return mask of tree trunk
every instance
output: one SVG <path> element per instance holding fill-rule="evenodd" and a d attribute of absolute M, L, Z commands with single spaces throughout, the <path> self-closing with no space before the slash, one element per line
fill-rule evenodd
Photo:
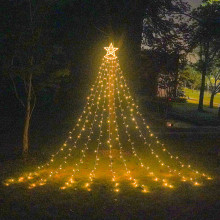
<path fill-rule="evenodd" d="M 26 159 L 27 159 L 29 148 L 29 129 L 30 125 L 31 111 L 31 99 L 32 83 L 32 74 L 30 74 L 28 80 L 28 86 L 26 106 L 25 118 L 24 122 L 23 139 L 23 158 Z"/>
<path fill-rule="evenodd" d="M 209 57 L 209 42 L 205 43 L 202 47 L 201 45 L 200 50 L 204 49 L 204 57 L 205 57 L 203 62 L 202 73 L 202 78 L 200 92 L 200 96 L 199 100 L 198 111 L 203 111 L 203 102 L 204 96 L 205 86 L 205 82 L 207 70 L 208 61 Z M 203 47 L 205 48 L 202 48 Z"/>
<path fill-rule="evenodd" d="M 202 72 L 202 78 L 200 92 L 199 103 L 198 107 L 198 111 L 203 111 L 203 101 L 204 97 L 205 85 L 205 74 L 206 76 L 205 72 Z"/>
<path fill-rule="evenodd" d="M 178 83 L 179 73 L 179 63 L 180 57 L 178 53 L 176 53 L 174 60 L 175 68 L 174 75 L 175 73 L 174 86 L 174 98 L 177 98 L 178 94 L 178 85 L 179 81 Z"/>
<path fill-rule="evenodd" d="M 213 108 L 213 105 L 215 93 L 213 93 L 211 94 L 210 103 L 210 108 Z"/>

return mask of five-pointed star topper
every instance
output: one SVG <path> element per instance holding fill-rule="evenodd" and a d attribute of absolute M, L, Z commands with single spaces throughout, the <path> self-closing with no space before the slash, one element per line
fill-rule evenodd
<path fill-rule="evenodd" d="M 105 47 L 103 48 L 107 51 L 107 55 L 106 53 L 105 58 L 110 59 L 115 59 L 118 57 L 115 55 L 115 51 L 119 50 L 117 49 L 119 48 L 115 48 L 112 43 L 111 43 L 109 47 Z"/>

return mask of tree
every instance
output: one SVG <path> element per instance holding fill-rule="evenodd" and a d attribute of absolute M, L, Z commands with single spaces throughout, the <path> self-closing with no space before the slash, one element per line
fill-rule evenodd
<path fill-rule="evenodd" d="M 155 25 L 154 20 L 150 17 L 146 17 L 144 20 L 144 24 L 143 41 L 142 41 L 144 53 L 149 53 L 150 50 L 154 52 L 151 54 L 155 54 L 152 59 L 154 59 L 157 66 L 158 72 L 157 74 L 159 79 L 165 80 L 168 87 L 167 88 L 169 91 L 169 95 L 175 98 L 178 96 L 179 84 L 181 78 L 179 74 L 185 65 L 186 64 L 185 59 L 187 53 L 189 49 L 189 36 L 190 30 L 186 20 L 188 19 L 182 16 L 189 11 L 189 6 L 186 4 L 182 4 L 179 11 L 169 11 L 165 10 L 161 12 L 161 20 Z M 159 80 L 159 85 L 161 81 Z"/>
<path fill-rule="evenodd" d="M 164 68 L 162 69 L 161 67 L 161 71 L 158 76 L 158 88 L 163 90 L 166 91 L 166 95 L 170 98 L 176 99 L 177 98 L 184 95 L 183 94 L 182 89 L 185 78 L 182 69 L 185 64 L 181 63 L 180 57 L 175 55 L 173 56 L 166 56 L 168 57 L 168 61 L 166 62 Z"/>
<path fill-rule="evenodd" d="M 168 14 L 185 11 L 187 5 L 181 0 L 160 0 L 124 1 L 120 0 L 102 1 L 99 0 L 95 2 L 82 0 L 78 1 L 70 1 L 66 0 L 56 6 L 60 13 L 56 18 L 60 22 L 59 39 L 65 44 L 74 42 L 74 46 L 70 47 L 68 44 L 69 53 L 73 55 L 74 59 L 80 67 L 79 78 L 85 69 L 95 69 L 94 64 L 96 64 L 100 54 L 93 53 L 96 49 L 110 41 L 115 42 L 116 46 L 120 47 L 121 64 L 129 74 L 128 73 L 130 80 L 138 81 L 143 69 L 146 69 L 141 65 L 146 62 L 142 60 L 141 48 L 142 34 L 146 32 L 147 28 L 143 28 L 143 20 L 146 18 L 151 20 L 151 26 L 158 30 L 162 30 L 163 34 L 167 33 L 167 39 L 169 39 L 168 32 L 169 26 L 175 19 L 168 21 L 164 21 L 164 17 Z M 67 26 L 69 31 L 70 30 L 68 34 L 65 34 Z M 148 38 L 152 37 L 148 34 Z M 85 54 L 87 55 L 85 59 Z"/>
<path fill-rule="evenodd" d="M 197 71 L 195 67 L 191 65 L 188 65 L 183 71 L 181 75 L 184 77 L 185 87 L 187 87 L 193 90 L 198 89 L 200 87 L 201 81 L 201 73 Z"/>
<path fill-rule="evenodd" d="M 220 66 L 216 65 L 218 66 L 214 66 L 212 70 L 211 70 L 209 75 L 208 73 L 208 79 L 210 83 L 211 96 L 210 101 L 210 108 L 213 108 L 213 104 L 215 95 L 219 92 L 220 92 Z"/>
<path fill-rule="evenodd" d="M 192 15 L 198 19 L 194 21 L 193 26 L 193 38 L 192 43 L 194 47 L 199 47 L 199 60 L 197 64 L 199 69 L 202 74 L 200 91 L 200 95 L 198 109 L 199 111 L 203 111 L 203 103 L 205 87 L 205 81 L 207 73 L 211 66 L 213 61 L 217 55 L 220 49 L 220 24 L 218 21 L 219 18 L 220 4 L 216 3 L 211 4 L 206 4 L 208 5 L 198 7 L 197 9 L 193 11 Z"/>
<path fill-rule="evenodd" d="M 164 21 L 164 17 L 168 14 L 183 12 L 187 6 L 182 0 L 160 0 L 124 1 L 120 0 L 102 1 L 87 1 L 83 0 L 71 1 L 72 0 L 56 1 L 22 0 L 20 1 L 8 1 L 4 3 L 10 10 L 2 11 L 6 18 L 5 32 L 7 36 L 6 38 L 5 53 L 7 55 L 4 60 L 8 70 L 12 71 L 24 81 L 23 88 L 27 88 L 27 94 L 22 90 L 25 98 L 24 103 L 27 114 L 25 123 L 24 136 L 27 137 L 30 120 L 32 106 L 34 103 L 34 92 L 38 79 L 42 79 L 41 73 L 48 73 L 48 63 L 51 57 L 53 44 L 51 40 L 52 36 L 54 41 L 63 47 L 68 56 L 67 61 L 74 60 L 71 68 L 75 78 L 76 76 L 75 85 L 80 86 L 77 79 L 86 78 L 84 73 L 97 68 L 96 61 L 100 55 L 94 52 L 96 48 L 110 40 L 116 41 L 121 49 L 122 65 L 132 79 L 136 79 L 140 76 L 141 62 L 141 53 L 140 49 L 143 30 L 143 18 L 150 18 L 152 27 L 163 30 L 163 34 L 168 33 L 171 38 L 169 26 L 175 19 L 168 21 Z M 27 141 L 24 141 L 24 146 L 28 146 Z"/>
<path fill-rule="evenodd" d="M 37 94 L 42 88 L 54 86 L 63 76 L 69 74 L 69 69 L 62 67 L 62 71 L 58 71 L 60 67 L 55 67 L 53 53 L 54 55 L 53 46 L 50 41 L 51 39 L 50 31 L 51 31 L 47 15 L 51 9 L 51 5 L 42 2 L 34 1 L 28 0 L 30 1 L 19 1 L 13 2 L 7 4 L 7 12 L 11 18 L 5 22 L 7 22 L 7 27 L 9 31 L 5 32 L 6 38 L 6 42 L 4 46 L 4 53 L 5 57 L 4 62 L 4 71 L 11 79 L 15 94 L 20 103 L 24 107 L 25 115 L 23 133 L 23 157 L 26 159 L 28 155 L 29 147 L 29 133 L 31 117 L 35 107 Z M 51 68 L 47 68 L 49 64 Z"/>

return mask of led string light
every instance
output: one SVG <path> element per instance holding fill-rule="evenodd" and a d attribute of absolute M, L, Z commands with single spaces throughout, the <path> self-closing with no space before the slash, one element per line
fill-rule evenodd
<path fill-rule="evenodd" d="M 61 187 L 61 189 L 65 189 L 68 185 L 69 188 L 75 181 L 74 182 L 74 177 L 76 174 L 76 173 L 80 171 L 80 165 L 84 163 L 84 159 L 86 156 L 85 152 L 89 149 L 88 146 L 89 141 L 90 143 L 91 138 L 91 134 L 93 134 L 93 127 L 97 117 L 98 117 L 97 113 L 96 111 L 94 118 L 94 119 L 90 127 L 90 132 L 88 136 L 87 141 L 84 145 L 85 146 L 81 151 L 82 155 L 80 159 L 79 158 L 79 162 L 75 164 L 75 169 L 71 170 L 73 171 L 73 173 L 67 182 L 65 182 L 65 186 Z M 98 107 L 97 108 L 98 110 Z"/>
<path fill-rule="evenodd" d="M 70 135 L 69 136 L 62 146 L 55 154 L 51 155 L 51 159 L 45 164 L 40 166 L 38 166 L 38 172 L 30 173 L 26 176 L 17 177 L 19 178 L 17 180 L 12 178 L 5 182 L 5 185 L 8 186 L 13 183 L 22 182 L 28 181 L 33 179 L 35 175 L 37 177 L 40 175 L 37 173 L 41 170 L 46 166 L 48 167 L 50 165 L 54 162 L 54 157 L 58 155 L 59 153 L 64 152 L 64 151 L 67 147 L 67 142 L 72 139 L 71 135 L 76 129 L 76 127 L 79 127 L 79 123 L 83 121 L 83 114 L 84 116 L 86 113 L 86 118 L 85 121 L 87 120 L 89 113 L 88 111 L 87 115 L 86 112 L 86 108 L 90 109 L 93 104 L 95 98 L 99 88 L 101 87 L 100 82 L 100 81 L 102 78 L 102 66 L 104 65 L 101 65 L 100 70 L 97 77 L 95 82 L 90 90 L 91 92 L 89 96 L 87 98 L 87 102 L 84 108 L 82 113 L 78 119 L 77 122 L 72 131 L 69 132 Z M 44 185 L 46 181 L 46 179 L 42 179 L 41 177 L 39 185 Z M 37 184 L 33 182 L 29 188 L 32 188 L 36 186 Z M 69 148 L 70 151 L 72 151 L 72 148 Z M 94 89 L 95 86 L 95 91 Z M 91 98 L 92 96 L 92 100 Z M 90 104 L 91 102 L 91 106 Z"/>
<path fill-rule="evenodd" d="M 39 183 L 30 184 L 29 188 L 32 188 L 38 185 L 43 185 L 56 174 L 57 174 L 62 171 L 62 169 L 63 165 L 67 164 L 67 159 L 72 155 L 71 150 L 72 152 L 72 148 L 69 148 L 70 151 L 67 156 L 66 154 L 63 161 L 55 171 L 51 171 L 48 176 L 48 177 L 43 179 L 42 177 L 39 182 Z M 91 115 L 92 115 L 92 106 L 96 105 L 94 103 L 94 101 L 96 96 L 95 95 L 93 99 L 87 115 L 86 116 L 84 123 L 74 143 L 74 146 L 72 147 L 76 148 L 76 145 L 78 141 L 81 137 L 82 132 L 86 130 L 86 128 L 85 124 L 88 123 L 89 123 L 88 117 Z M 99 80 L 99 84 L 101 84 L 97 89 L 96 91 L 98 91 L 98 88 L 103 88 L 103 81 L 101 80 Z M 102 90 L 99 93 L 99 97 L 100 95 L 100 94 Z"/>
<path fill-rule="evenodd" d="M 143 123 L 148 130 L 148 133 L 149 131 L 151 137 L 155 137 L 155 139 L 159 139 L 150 131 L 150 127 L 146 124 L 145 120 L 140 112 L 139 112 L 138 108 L 139 107 L 134 104 L 134 99 L 132 98 L 131 97 L 129 89 L 126 83 L 125 79 L 122 74 L 122 71 L 119 71 L 120 75 L 121 73 L 121 77 L 124 81 L 125 85 L 125 87 L 128 91 L 129 96 L 128 96 L 132 101 L 133 102 L 132 105 L 137 109 L 137 113 L 141 118 L 143 122 Z M 192 171 L 196 173 L 196 174 L 200 174 L 199 173 L 198 171 L 191 169 L 191 166 L 192 165 L 185 166 L 187 165 L 185 165 L 180 161 L 178 156 L 175 156 L 170 153 L 164 146 L 164 144 L 162 144 L 157 140 L 157 144 L 158 144 L 162 145 L 162 149 L 164 153 L 165 151 L 169 154 L 171 159 L 176 159 L 179 164 L 180 162 L 181 167 L 185 167 L 190 168 L 191 170 Z M 203 173 L 202 176 L 208 176 Z M 211 179 L 209 176 L 208 179 Z"/>
<path fill-rule="evenodd" d="M 158 139 L 158 137 L 157 137 L 151 132 L 149 127 L 146 123 L 145 120 L 140 112 L 139 113 L 138 106 L 134 104 L 134 99 L 132 98 L 131 97 L 129 89 L 127 85 L 124 77 L 121 70 L 119 72 L 121 80 L 122 78 L 124 82 L 124 88 L 126 88 L 128 93 L 128 96 L 125 97 L 129 97 L 125 100 L 130 99 L 132 102 L 132 106 L 136 107 L 137 113 L 141 118 L 145 127 L 148 131 L 150 133 L 150 137 L 154 137 L 155 136 L 155 138 Z M 185 167 L 186 167 L 192 171 L 197 174 L 198 174 L 200 173 L 196 170 L 193 170 L 191 167 L 191 165 L 186 166 L 179 160 L 178 156 L 175 156 L 170 153 L 164 146 L 164 144 L 162 144 L 157 140 L 157 142 L 158 145 L 159 143 L 162 147 L 162 149 L 161 150 L 168 153 L 171 159 L 175 158 L 182 168 Z M 207 176 L 207 175 L 203 173 L 204 174 L 199 174 L 202 175 L 203 177 L 207 177 L 207 179 L 211 179 L 211 178 Z M 186 181 L 185 177 L 184 179 L 183 177 L 183 181 Z M 198 185 L 197 181 L 194 185 Z M 190 182 L 191 181 L 194 179 L 190 178 Z"/>
<path fill-rule="evenodd" d="M 115 104 L 115 95 L 114 97 L 114 109 L 115 119 L 114 123 L 115 121 L 116 133 L 116 142 L 118 142 L 120 153 L 120 157 L 124 165 L 126 172 L 126 174 L 129 178 L 129 180 L 135 188 L 138 187 L 137 181 L 138 182 L 135 178 L 132 177 L 131 172 L 128 168 L 126 161 L 123 155 L 123 149 L 120 139 L 119 133 L 119 129 L 117 121 L 116 107 Z M 144 184 L 141 185 L 142 189 L 142 192 L 146 193 L 149 192 L 147 188 Z M 118 186 L 119 184 L 120 183 L 116 183 L 115 186 Z M 115 87 L 112 88 L 115 90 Z"/>
<path fill-rule="evenodd" d="M 44 182 L 48 180 L 48 178 L 50 178 L 54 175 L 59 173 L 60 172 L 61 172 L 63 165 L 67 164 L 67 160 L 72 154 L 70 153 L 66 156 L 65 156 L 63 161 L 60 165 L 55 171 L 51 171 L 47 179 L 44 179 Z M 86 128 L 85 124 L 88 123 L 89 123 L 88 120 L 89 115 L 92 115 L 92 107 L 91 107 L 90 111 L 88 113 L 85 121 L 80 132 L 77 137 L 74 143 L 74 146 L 72 147 L 76 148 L 76 145 L 78 141 L 81 137 L 82 133 L 83 132 L 87 129 Z M 102 93 L 103 85 L 103 81 L 99 81 L 99 83 L 102 83 L 101 88 L 99 95 L 97 99 L 99 100 L 100 98 L 100 94 Z M 93 123 L 92 121 L 91 126 L 92 128 L 95 119 L 93 119 Z M 84 150 L 82 150 L 83 156 L 85 156 L 84 154 Z M 92 105 L 93 107 L 95 105 L 93 101 Z M 96 111 L 94 115 L 94 118 L 96 117 Z M 91 129 L 90 127 L 89 131 Z M 97 103 L 99 102 L 98 100 Z M 96 110 L 97 112 L 97 109 Z M 89 139 L 89 136 L 88 137 Z"/>
<path fill-rule="evenodd" d="M 103 143 L 101 141 L 101 139 L 103 135 L 103 130 L 102 132 L 103 124 L 104 116 L 104 112 L 106 112 L 105 103 L 106 105 L 106 94 L 107 88 L 104 92 L 104 101 L 102 107 L 102 111 L 101 118 L 99 126 L 100 130 L 99 128 L 99 136 L 97 141 L 98 141 L 97 149 L 93 152 L 95 152 L 95 161 L 94 166 L 92 170 L 89 175 L 90 184 L 89 185 L 90 187 L 93 182 L 94 177 L 95 179 L 95 172 L 97 168 L 98 164 L 99 159 L 100 161 L 98 154 L 99 156 L 99 149 L 101 145 L 103 145 Z M 89 187 L 88 190 L 91 190 Z"/>
<path fill-rule="evenodd" d="M 87 98 L 87 102 L 84 108 L 82 113 L 78 119 L 77 122 L 72 131 L 69 132 L 70 135 L 69 136 L 66 141 L 65 141 L 63 145 L 56 153 L 52 155 L 50 161 L 46 163 L 47 166 L 54 162 L 54 157 L 59 154 L 59 153 L 64 151 L 67 147 L 67 143 L 69 139 L 70 141 L 72 138 L 71 134 L 76 130 L 76 128 L 80 126 L 80 122 L 83 122 L 83 117 L 85 114 L 85 121 L 83 125 L 83 127 L 85 127 L 85 123 L 88 123 L 88 119 L 90 112 L 91 111 L 88 111 L 93 105 L 96 95 L 97 94 L 100 87 L 101 87 L 100 82 L 100 81 L 102 77 L 102 72 L 99 71 L 99 73 L 95 83 L 90 90 L 91 92 L 90 94 Z M 80 132 L 77 136 L 77 138 L 78 140 L 81 135 L 81 134 Z M 40 171 L 40 169 L 44 168 L 45 165 L 44 166 L 38 167 Z M 69 148 L 69 151 L 72 151 L 72 148 Z M 76 140 L 74 144 L 76 145 Z M 94 86 L 95 88 L 95 93 L 94 90 Z M 74 146 L 75 148 L 77 147 L 75 146 Z M 82 128 L 81 131 L 82 133 Z M 101 70 L 101 67 L 100 68 Z"/>
<path fill-rule="evenodd" d="M 85 121 L 88 119 L 89 111 L 87 112 L 93 105 L 95 97 L 98 92 L 99 87 L 100 89 L 100 81 L 102 78 L 102 73 L 100 69 L 97 79 L 95 83 L 90 90 L 91 92 L 89 96 L 87 98 L 87 102 L 83 110 L 83 111 L 77 121 L 77 122 L 74 127 L 72 131 L 69 132 L 70 135 L 68 137 L 61 148 L 54 154 L 51 156 L 51 160 L 47 163 L 45 164 L 48 166 L 54 161 L 54 157 L 59 154 L 59 153 L 64 151 L 65 148 L 67 148 L 67 144 L 68 140 L 71 140 L 72 138 L 71 134 L 76 130 L 76 128 L 80 126 L 80 122 L 83 122 L 83 115 L 85 115 L 86 116 Z M 39 169 L 41 169 L 46 165 L 39 167 Z M 94 87 L 96 88 L 94 93 Z M 101 69 L 101 67 L 99 68 Z M 91 99 L 92 97 L 92 101 Z M 91 106 L 90 104 L 91 102 Z"/>
<path fill-rule="evenodd" d="M 107 52 L 99 69 L 98 75 L 94 84 L 93 84 L 85 106 L 73 129 L 69 133 L 68 137 L 60 149 L 55 154 L 51 155 L 50 160 L 45 164 L 38 167 L 38 172 L 29 173 L 28 175 L 22 176 L 17 179 L 10 179 L 4 184 L 7 186 L 13 183 L 25 182 L 26 180 L 30 181 L 29 188 L 43 185 L 56 174 L 60 173 L 67 164 L 72 156 L 72 150 L 76 148 L 80 150 L 80 154 L 70 177 L 60 189 L 64 189 L 71 186 L 75 182 L 75 178 L 85 160 L 87 151 L 95 129 L 99 130 L 96 141 L 98 142 L 96 150 L 94 148 L 95 158 L 94 166 L 89 175 L 89 182 L 85 183 L 85 188 L 89 191 L 95 177 L 95 173 L 99 162 L 99 155 L 100 147 L 105 145 L 105 139 L 109 150 L 109 166 L 114 184 L 114 191 L 119 193 L 119 184 L 116 180 L 116 168 L 113 162 L 113 158 L 112 149 L 118 145 L 119 149 L 119 156 L 123 163 L 125 170 L 123 169 L 134 187 L 142 186 L 142 192 L 148 192 L 147 187 L 138 183 L 138 180 L 133 178 L 126 162 L 123 152 L 123 147 L 119 131 L 119 125 L 117 120 L 121 117 L 123 122 L 121 127 L 123 135 L 127 136 L 126 141 L 131 146 L 132 154 L 139 162 L 138 166 L 142 168 L 156 181 L 160 182 L 167 187 L 173 188 L 173 185 L 169 184 L 167 180 L 162 178 L 157 177 L 147 164 L 144 164 L 142 159 L 137 153 L 135 147 L 136 140 L 132 132 L 134 126 L 138 135 L 151 154 L 161 166 L 166 168 L 169 172 L 181 177 L 182 181 L 191 181 L 196 186 L 200 185 L 195 178 L 191 178 L 193 173 L 199 176 L 211 179 L 210 177 L 193 169 L 190 164 L 186 165 L 177 157 L 171 154 L 153 133 L 139 110 L 139 106 L 135 104 L 134 100 L 132 97 L 128 86 L 121 70 L 115 52 L 119 49 L 110 44 L 110 46 L 104 48 Z M 45 167 L 48 167 L 54 163 L 56 157 L 58 161 L 58 155 L 64 159 L 62 161 L 54 171 L 49 172 L 48 176 L 43 178 L 39 172 Z M 166 165 L 160 157 L 160 156 L 168 154 L 168 161 Z M 106 125 L 107 132 L 104 132 L 108 136 L 107 139 L 103 138 L 103 131 L 104 121 Z M 187 172 L 186 175 L 184 175 L 187 170 L 191 170 L 192 174 Z M 32 179 L 36 177 L 41 180 L 34 181 Z M 117 108 L 116 101 L 119 103 Z M 162 154 L 158 155 L 161 150 Z M 106 101 L 108 96 L 108 104 Z M 115 111 L 118 107 L 119 111 Z M 146 142 L 150 139 L 150 143 Z M 177 169 L 174 165 L 178 165 Z M 85 140 L 83 139 L 85 135 Z"/>
<path fill-rule="evenodd" d="M 142 132 L 138 124 L 137 123 L 136 119 L 133 114 L 133 109 L 130 105 L 130 103 L 128 99 L 125 97 L 127 97 L 125 93 L 125 89 L 123 89 L 124 92 L 123 97 L 124 95 L 124 100 L 125 100 L 127 104 L 127 108 L 129 109 L 130 118 L 133 123 L 135 123 L 135 129 L 137 129 L 139 133 L 139 136 L 144 139 L 144 143 L 145 145 L 147 144 L 146 140 L 147 141 Z M 160 156 L 154 153 L 154 152 L 152 148 L 149 146 L 151 145 L 147 146 L 150 148 L 151 152 L 151 154 L 155 154 L 156 155 L 155 156 L 158 161 L 160 165 L 165 166 L 166 166 L 163 161 L 158 157 Z M 177 171 L 173 171 L 170 167 L 171 166 L 167 166 L 167 167 L 169 170 L 169 172 L 174 172 L 174 173 Z M 120 80 L 120 84 L 122 84 L 121 82 Z"/>
<path fill-rule="evenodd" d="M 111 103 L 111 97 L 114 97 L 114 91 L 110 89 L 114 84 L 115 83 L 110 81 L 113 79 L 114 81 L 113 61 L 107 61 L 108 67 L 108 69 L 110 65 L 111 69 L 108 71 L 108 93 L 109 91 L 108 98 L 109 101 L 108 106 L 109 112 L 108 119 L 107 124 L 108 122 L 108 131 L 107 131 L 109 135 L 109 139 L 108 139 L 107 143 L 109 147 L 109 155 L 110 163 L 109 165 L 112 176 L 112 181 L 115 182 L 116 182 L 116 173 L 113 168 L 112 151 L 113 144 L 112 135 L 113 135 L 112 132 L 113 126 L 111 126 L 112 124 L 112 117 L 114 117 L 112 113 L 113 109 L 113 106 L 110 105 L 114 103 Z M 119 192 L 119 188 L 118 187 L 119 183 L 115 183 L 114 187 L 115 187 L 114 191 L 117 192 Z"/>
<path fill-rule="evenodd" d="M 85 158 L 85 153 L 88 149 L 88 143 L 90 142 L 91 138 L 91 134 L 93 134 L 93 130 L 94 122 L 95 122 L 97 117 L 98 117 L 97 112 L 98 108 L 99 110 L 99 106 L 100 102 L 98 100 L 97 104 L 96 113 L 95 112 L 96 117 L 94 117 L 94 120 L 90 130 L 90 133 L 88 137 L 87 144 L 86 142 L 84 150 L 82 150 L 82 156 L 79 161 L 80 161 L 78 165 L 78 163 L 77 163 L 74 165 L 78 168 L 74 169 L 73 170 L 73 174 L 71 176 L 70 180 L 65 183 L 67 186 L 71 186 L 71 184 L 73 181 L 73 179 L 76 174 L 76 172 L 79 172 L 79 164 L 84 164 L 83 163 L 83 158 Z M 86 183 L 85 185 L 85 189 L 86 187 L 88 191 L 92 190 L 89 188 L 90 184 L 88 183 Z M 67 187 L 65 186 L 63 187 L 61 187 L 61 189 L 65 189 Z M 99 95 L 99 100 L 101 99 L 100 96 L 102 95 Z M 105 93 L 106 89 L 104 92 L 104 96 L 106 92 Z M 107 79 L 105 78 L 104 78 L 105 80 Z M 101 116 L 102 118 L 102 113 Z"/>
<path fill-rule="evenodd" d="M 119 103 L 119 105 L 121 112 L 121 116 L 123 120 L 123 125 L 125 126 L 126 134 L 128 138 L 128 142 L 130 143 L 132 150 L 133 155 L 137 158 L 140 164 L 140 167 L 145 169 L 150 176 L 152 176 L 154 181 L 162 181 L 164 186 L 168 186 L 168 187 L 172 188 L 174 187 L 170 184 L 168 184 L 167 180 L 163 179 L 164 180 L 160 180 L 154 173 L 155 172 L 150 171 L 150 167 L 143 164 L 142 160 L 138 155 L 136 151 L 134 146 L 134 142 L 132 142 L 130 132 L 129 134 L 128 127 L 129 127 L 125 120 L 126 118 L 123 113 L 124 111 L 124 110 L 121 104 L 122 102 L 120 98 L 120 93 L 118 87 L 119 87 L 118 83 L 118 79 L 116 77 L 116 85 L 117 95 Z M 136 185 L 138 186 L 137 183 Z"/>
<path fill-rule="evenodd" d="M 150 144 L 148 145 L 147 146 L 146 138 L 143 134 L 136 120 L 136 119 L 133 114 L 133 111 L 130 111 L 134 109 L 130 106 L 130 103 L 128 99 L 126 99 L 127 95 L 126 97 L 125 90 L 123 89 L 124 92 L 123 97 L 124 95 L 124 100 L 125 100 L 127 104 L 127 108 L 128 108 L 130 113 L 130 117 L 131 121 L 135 123 L 135 127 L 138 131 L 139 132 L 139 136 L 143 139 L 144 143 L 144 145 L 146 145 L 150 150 L 152 155 L 154 155 L 160 165 L 165 167 L 170 171 L 168 172 L 173 173 L 179 176 L 184 179 L 186 178 L 180 174 L 182 173 L 180 172 L 177 173 L 177 171 L 170 168 L 170 166 L 165 164 L 160 158 L 158 154 L 155 153 L 153 149 L 152 149 Z M 120 80 L 120 84 L 122 84 L 121 82 Z"/>
<path fill-rule="evenodd" d="M 102 91 L 104 86 L 105 85 L 101 86 L 101 91 L 98 97 L 98 100 L 96 104 L 96 109 L 94 115 L 93 121 L 90 128 L 90 132 L 88 136 L 87 143 L 86 141 L 85 146 L 83 150 L 81 150 L 82 154 L 82 156 L 79 161 L 80 162 L 75 164 L 75 169 L 71 170 L 73 171 L 73 173 L 70 178 L 65 184 L 65 186 L 61 187 L 61 189 L 65 189 L 67 186 L 71 186 L 74 181 L 74 177 L 76 174 L 76 172 L 79 172 L 79 165 L 84 163 L 84 159 L 86 155 L 85 154 L 88 149 L 88 144 L 91 140 L 91 136 L 93 133 L 93 127 L 95 122 L 98 121 L 95 119 L 99 117 L 98 116 L 97 112 L 100 108 L 99 107 L 101 96 L 101 94 L 104 92 Z M 86 183 L 85 186 L 89 191 L 89 183 Z M 106 79 L 104 76 L 104 80 L 106 81 Z"/>
<path fill-rule="evenodd" d="M 124 116 L 124 109 L 121 104 L 122 102 L 122 101 L 119 94 L 120 94 L 118 87 L 119 87 L 118 83 L 118 79 L 116 79 L 117 90 L 118 96 L 119 104 L 121 111 L 121 115 L 123 119 L 123 123 L 126 129 L 126 133 L 128 137 L 128 141 L 130 142 L 132 148 L 132 152 L 134 156 L 138 159 L 140 163 L 140 167 L 145 169 L 150 176 L 152 176 L 153 180 L 157 182 L 162 182 L 163 186 L 171 188 L 173 188 L 173 185 L 169 184 L 166 179 L 161 179 L 157 177 L 154 173 L 155 172 L 150 171 L 150 168 L 147 164 L 147 166 L 143 163 L 141 158 L 138 155 L 136 151 L 134 146 L 134 142 L 132 142 L 130 132 L 129 134 L 128 127 L 129 127 L 125 120 L 126 119 L 128 118 Z"/>

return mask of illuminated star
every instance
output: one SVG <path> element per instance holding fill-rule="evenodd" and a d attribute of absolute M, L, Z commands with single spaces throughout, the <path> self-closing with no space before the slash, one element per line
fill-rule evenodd
<path fill-rule="evenodd" d="M 115 48 L 112 43 L 111 43 L 109 47 L 105 47 L 103 48 L 107 51 L 107 55 L 106 53 L 105 58 L 110 59 L 115 59 L 118 57 L 115 55 L 115 51 L 119 50 L 117 49 L 119 48 Z"/>

